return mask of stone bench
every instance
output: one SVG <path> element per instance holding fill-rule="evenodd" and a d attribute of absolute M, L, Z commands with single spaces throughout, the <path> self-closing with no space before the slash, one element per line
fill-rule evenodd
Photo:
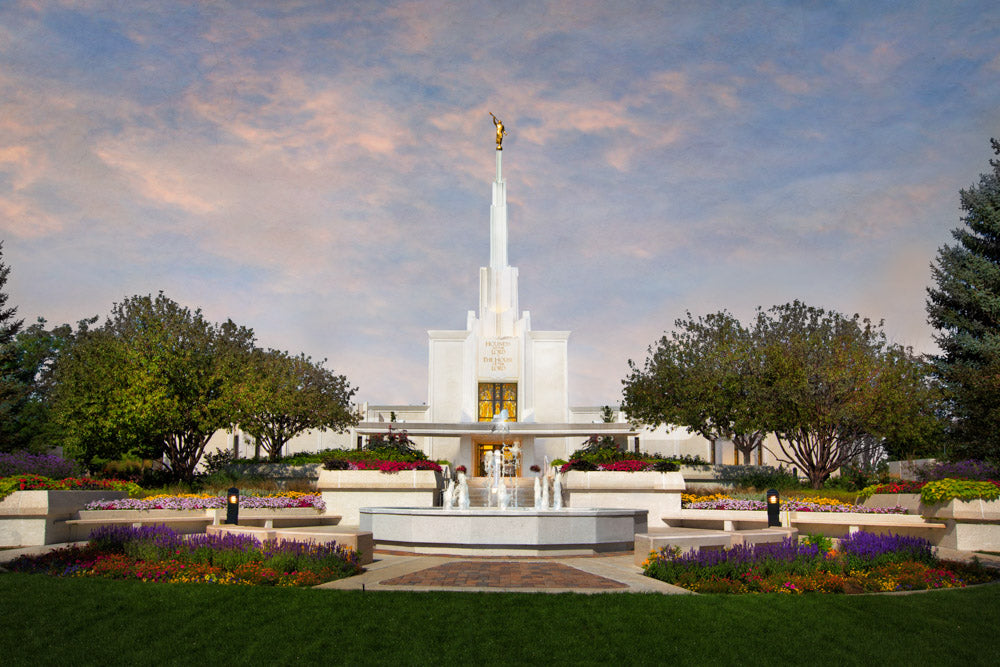
<path fill-rule="evenodd" d="M 201 511 L 165 510 L 83 510 L 77 513 L 77 518 L 69 519 L 64 522 L 68 528 L 70 537 L 75 540 L 86 540 L 93 528 L 105 525 L 130 525 L 134 527 L 166 525 L 184 534 L 205 532 L 208 526 L 222 524 L 226 516 L 226 510 L 210 510 Z M 241 511 L 238 518 L 240 525 L 262 527 L 266 529 L 337 524 L 341 516 L 320 514 L 313 510 L 249 510 Z M 178 515 L 179 512 L 188 512 L 184 515 Z"/>
<path fill-rule="evenodd" d="M 341 546 L 348 547 L 359 553 L 362 565 L 373 563 L 374 540 L 371 531 L 364 531 L 352 526 L 326 525 L 279 528 L 270 528 L 258 526 L 218 524 L 207 526 L 206 533 L 222 535 L 229 534 L 250 535 L 262 541 L 271 539 L 283 541 L 312 542 L 319 544 L 335 543 Z"/>
<path fill-rule="evenodd" d="M 917 533 L 942 531 L 947 527 L 945 523 L 929 521 L 918 515 L 791 511 L 781 513 L 782 525 L 795 528 L 802 532 L 816 532 L 836 537 L 864 530 L 883 532 L 887 530 L 899 530 L 909 533 Z M 728 531 L 767 528 L 767 511 L 684 509 L 677 513 L 661 517 L 663 522 L 674 527 L 714 528 Z"/>

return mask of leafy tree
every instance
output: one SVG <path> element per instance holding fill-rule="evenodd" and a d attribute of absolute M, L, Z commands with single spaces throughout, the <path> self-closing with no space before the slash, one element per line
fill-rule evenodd
<path fill-rule="evenodd" d="M 622 408 L 632 419 L 656 426 L 664 423 L 685 426 L 713 442 L 721 438 L 730 439 L 747 464 L 767 433 L 758 405 L 761 377 L 759 352 L 751 334 L 728 312 L 724 311 L 695 319 L 691 314 L 675 321 L 675 330 L 668 336 L 663 336 L 655 349 L 651 348 L 643 369 L 630 360 L 630 376 L 624 380 L 624 400 Z"/>
<path fill-rule="evenodd" d="M 813 488 L 820 488 L 827 477 L 847 462 L 857 459 L 886 439 L 899 442 L 916 437 L 925 419 L 927 391 L 922 365 L 908 350 L 888 342 L 879 325 L 855 315 L 851 318 L 796 302 L 771 308 L 767 313 L 758 311 L 754 334 L 760 342 L 763 356 L 763 392 L 760 407 L 769 429 L 776 434 L 779 452 L 773 452 L 780 461 L 796 465 L 807 475 Z"/>
<path fill-rule="evenodd" d="M 67 323 L 48 330 L 46 320 L 42 318 L 20 332 L 12 345 L 17 375 L 24 388 L 21 398 L 9 419 L 4 421 L 5 438 L 12 443 L 14 449 L 45 450 L 53 445 L 62 444 L 58 428 L 50 418 L 50 404 L 53 386 L 52 371 L 55 362 L 61 352 L 65 350 L 97 321 L 96 317 L 79 321 L 75 332 Z"/>
<path fill-rule="evenodd" d="M 17 307 L 7 307 L 8 296 L 4 289 L 11 269 L 3 261 L 3 245 L 0 241 L 0 425 L 5 425 L 0 430 L 0 451 L 8 451 L 16 446 L 16 442 L 7 428 L 27 393 L 27 387 L 17 365 L 17 356 L 14 344 L 15 338 L 21 329 L 24 321 L 15 319 Z"/>
<path fill-rule="evenodd" d="M 160 447 L 167 455 L 171 471 L 177 478 L 190 479 L 212 433 L 233 425 L 237 411 L 236 383 L 241 364 L 253 348 L 253 332 L 229 321 L 217 326 L 206 321 L 199 310 L 190 311 L 160 293 L 157 297 L 135 296 L 113 306 L 111 315 L 101 328 L 85 332 L 59 359 L 54 370 L 53 415 L 65 432 L 67 445 L 90 462 L 95 456 L 115 458 L 131 451 Z"/>
<path fill-rule="evenodd" d="M 1000 459 L 1000 160 L 990 160 L 992 173 L 982 174 L 978 184 L 960 192 L 964 226 L 951 230 L 956 244 L 940 247 L 932 271 L 935 287 L 928 289 L 927 310 L 929 323 L 938 330 L 935 339 L 942 353 L 934 358 L 935 371 L 946 391 L 950 415 L 950 433 L 954 442 L 951 455 L 957 458 Z M 990 139 L 994 152 L 1000 156 L 1000 141 Z"/>
<path fill-rule="evenodd" d="M 291 356 L 286 352 L 256 349 L 250 354 L 240 387 L 240 403 L 239 424 L 242 430 L 255 438 L 268 453 L 271 460 L 279 459 L 283 445 L 297 435 L 309 429 L 320 428 L 341 431 L 357 421 L 349 403 L 356 390 L 350 386 L 346 377 L 323 367 L 325 360 L 317 363 L 305 355 Z"/>

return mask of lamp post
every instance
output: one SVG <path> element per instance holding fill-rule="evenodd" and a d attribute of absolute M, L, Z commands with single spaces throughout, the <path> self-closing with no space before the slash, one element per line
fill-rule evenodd
<path fill-rule="evenodd" d="M 766 498 L 768 521 L 768 527 L 776 527 L 781 525 L 780 518 L 780 497 L 778 491 L 774 489 L 767 490 Z"/>
<path fill-rule="evenodd" d="M 237 487 L 232 487 L 228 490 L 227 497 L 227 512 L 225 524 L 238 525 L 239 501 L 239 491 Z"/>

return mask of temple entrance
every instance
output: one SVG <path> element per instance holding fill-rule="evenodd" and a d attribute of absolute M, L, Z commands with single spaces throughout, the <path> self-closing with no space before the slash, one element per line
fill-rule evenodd
<path fill-rule="evenodd" d="M 491 455 L 495 451 L 500 451 L 503 463 L 503 477 L 521 477 L 521 460 L 513 455 L 512 448 L 515 444 L 520 445 L 516 440 L 505 443 L 487 443 L 479 442 L 474 444 L 473 471 L 473 477 L 486 477 L 484 458 L 487 454 Z"/>

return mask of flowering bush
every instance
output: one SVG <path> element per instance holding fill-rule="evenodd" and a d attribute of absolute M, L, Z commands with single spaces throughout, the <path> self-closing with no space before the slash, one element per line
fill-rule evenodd
<path fill-rule="evenodd" d="M 328 470 L 359 469 L 351 466 L 362 463 L 376 463 L 382 461 L 411 462 L 428 461 L 427 456 L 421 450 L 410 447 L 395 446 L 400 444 L 398 439 L 395 435 L 389 442 L 396 443 L 392 446 L 374 446 L 370 443 L 364 450 L 328 450 L 322 453 L 321 458 L 324 468 Z M 405 438 L 405 432 L 397 432 L 397 436 L 401 433 Z"/>
<path fill-rule="evenodd" d="M 434 462 L 426 460 L 416 461 L 404 461 L 382 460 L 366 461 L 362 460 L 353 462 L 351 469 L 358 470 L 378 470 L 384 473 L 394 473 L 406 470 L 430 470 L 441 472 L 441 466 Z"/>
<path fill-rule="evenodd" d="M 229 534 L 224 536 L 198 535 L 183 537 L 164 526 L 141 527 L 111 526 L 96 530 L 87 546 L 64 548 L 33 557 L 22 556 L 9 564 L 11 570 L 63 576 L 137 579 L 148 582 L 238 584 L 292 586 L 309 586 L 361 572 L 359 555 L 352 549 L 330 544 L 268 540 L 261 542 L 250 536 Z"/>
<path fill-rule="evenodd" d="M 626 472 L 659 471 L 663 472 L 679 470 L 679 466 L 674 462 L 663 460 L 626 459 L 601 463 L 596 463 L 583 459 L 573 459 L 559 467 L 561 472 L 567 472 L 571 470 L 592 471 L 622 471 Z"/>
<path fill-rule="evenodd" d="M 53 479 L 34 474 L 21 474 L 0 479 L 0 500 L 15 491 L 26 490 L 102 490 L 125 491 L 131 496 L 139 496 L 143 490 L 135 483 L 118 480 L 102 480 L 85 477 L 70 477 L 62 479 Z"/>
<path fill-rule="evenodd" d="M 43 476 L 49 478 L 62 478 L 71 477 L 81 472 L 76 462 L 68 460 L 56 455 L 41 454 L 37 455 L 24 451 L 17 451 L 8 453 L 0 452 L 0 478 L 22 474 L 31 474 Z"/>
<path fill-rule="evenodd" d="M 936 560 L 931 553 L 929 543 L 919 538 L 874 535 L 862 531 L 842 540 L 840 550 L 823 551 L 815 544 L 798 543 L 793 537 L 777 544 L 740 545 L 724 550 L 681 553 L 667 549 L 651 554 L 642 567 L 646 575 L 701 593 L 751 593 L 764 592 L 781 593 L 830 592 L 851 593 L 957 587 L 994 580 L 997 576 L 976 563 L 969 565 Z"/>
<path fill-rule="evenodd" d="M 881 535 L 858 530 L 840 540 L 840 551 L 845 559 L 849 570 L 858 569 L 891 563 L 913 561 L 932 564 L 934 559 L 930 542 L 924 538 L 895 535 Z"/>
<path fill-rule="evenodd" d="M 180 494 L 176 495 L 158 495 L 141 499 L 99 500 L 86 505 L 86 510 L 192 510 L 221 509 L 227 507 L 227 498 L 221 495 L 193 494 Z M 274 509 L 297 508 L 314 508 L 321 511 L 326 507 L 321 495 L 297 492 L 285 492 L 268 496 L 240 495 L 238 506 L 242 509 Z"/>
<path fill-rule="evenodd" d="M 907 511 L 898 505 L 893 507 L 867 507 L 860 505 L 851 504 L 828 498 L 812 498 L 808 500 L 796 498 L 781 498 L 781 510 L 804 512 L 827 512 L 850 513 L 883 514 L 903 514 Z M 723 494 L 714 494 L 710 496 L 699 496 L 688 494 L 682 494 L 682 507 L 688 509 L 733 510 L 758 511 L 767 510 L 767 503 L 762 500 L 749 500 L 735 499 Z"/>
<path fill-rule="evenodd" d="M 859 499 L 863 501 L 875 494 L 890 494 L 913 493 L 919 493 L 926 482 L 909 481 L 904 480 L 883 484 L 874 485 L 866 487 L 859 492 Z"/>

